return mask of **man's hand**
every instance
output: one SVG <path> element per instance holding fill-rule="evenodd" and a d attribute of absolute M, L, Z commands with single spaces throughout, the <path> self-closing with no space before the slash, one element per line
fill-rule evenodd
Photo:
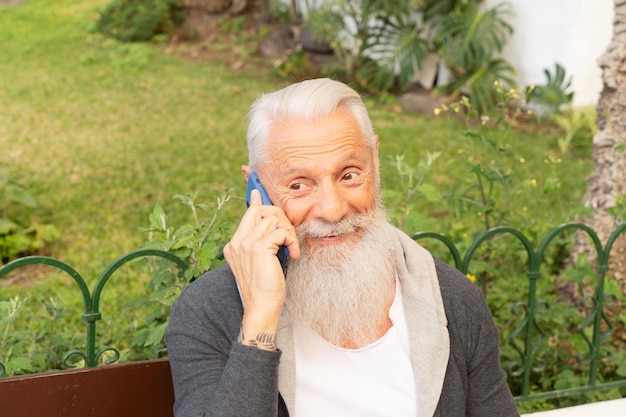
<path fill-rule="evenodd" d="M 286 291 L 285 279 L 281 265 L 276 255 L 279 246 L 286 245 L 291 258 L 298 258 L 300 253 L 299 243 L 294 228 L 281 208 L 270 205 L 263 205 L 259 191 L 255 190 L 251 194 L 250 205 L 231 240 L 224 248 L 224 255 L 232 270 L 240 289 L 244 306 L 244 312 L 241 331 L 238 342 L 263 349 L 276 350 L 275 337 Z"/>

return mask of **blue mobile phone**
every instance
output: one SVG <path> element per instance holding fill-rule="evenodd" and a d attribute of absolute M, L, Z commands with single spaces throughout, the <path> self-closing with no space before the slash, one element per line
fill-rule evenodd
<path fill-rule="evenodd" d="M 260 192 L 262 199 L 262 203 L 265 205 L 272 205 L 271 201 L 258 176 L 255 172 L 250 172 L 248 176 L 248 182 L 246 196 L 246 203 L 248 208 L 250 204 L 250 197 L 252 190 L 256 189 Z M 288 249 L 283 245 L 281 245 L 278 250 L 276 255 L 279 260 L 284 273 L 286 266 L 286 262 L 288 255 Z"/>

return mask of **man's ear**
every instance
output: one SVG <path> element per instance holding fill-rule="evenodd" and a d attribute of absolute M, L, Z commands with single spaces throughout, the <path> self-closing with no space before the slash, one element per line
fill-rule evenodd
<path fill-rule="evenodd" d="M 241 166 L 241 170 L 244 177 L 247 183 L 249 175 L 251 171 L 250 167 L 246 165 L 242 165 L 244 166 Z"/>

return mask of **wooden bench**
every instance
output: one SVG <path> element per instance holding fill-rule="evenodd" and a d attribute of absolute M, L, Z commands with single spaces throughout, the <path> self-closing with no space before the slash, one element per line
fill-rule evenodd
<path fill-rule="evenodd" d="M 174 396 L 169 363 L 167 359 L 155 360 L 54 372 L 50 372 L 21 376 L 0 378 L 0 416 L 5 417 L 173 417 Z"/>

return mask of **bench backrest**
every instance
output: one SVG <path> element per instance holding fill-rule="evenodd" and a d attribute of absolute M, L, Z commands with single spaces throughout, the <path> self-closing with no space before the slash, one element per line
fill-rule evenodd
<path fill-rule="evenodd" d="M 64 371 L 43 373 L 16 377 L 0 378 L 0 416 L 7 417 L 172 417 L 174 398 L 169 361 L 163 359 Z"/>

